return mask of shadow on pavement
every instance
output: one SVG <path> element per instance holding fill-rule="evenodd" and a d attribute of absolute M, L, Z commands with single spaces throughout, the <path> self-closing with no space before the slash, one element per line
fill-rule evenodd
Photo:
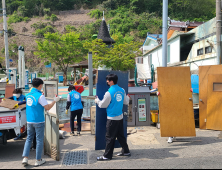
<path fill-rule="evenodd" d="M 24 147 L 25 141 L 26 140 L 22 140 L 12 141 L 11 139 L 11 141 L 6 144 L 8 145 L 0 145 L 0 161 L 3 162 L 14 161 L 18 161 L 18 159 L 19 157 L 22 162 L 22 155 Z"/>
<path fill-rule="evenodd" d="M 218 139 L 217 137 L 196 137 L 192 138 L 177 138 L 173 140 L 175 141 L 171 144 L 169 145 L 174 146 L 185 146 L 200 145 L 204 145 L 216 143 L 221 143 L 222 141 L 222 139 Z"/>
<path fill-rule="evenodd" d="M 131 156 L 129 157 L 120 157 L 116 156 L 117 152 L 115 152 L 112 160 L 110 161 L 113 161 L 128 160 L 145 159 L 160 159 L 175 158 L 179 156 L 176 154 L 171 153 L 171 151 L 177 150 L 181 150 L 178 148 L 163 148 L 161 149 L 136 149 L 129 151 L 131 152 Z M 97 163 L 96 157 L 103 155 L 104 152 L 100 151 L 100 154 L 98 151 L 96 152 L 93 151 L 90 156 L 89 158 L 90 162 L 89 162 L 90 164 Z"/>
<path fill-rule="evenodd" d="M 67 140 L 71 140 L 69 139 L 73 137 L 67 136 L 65 136 L 65 139 L 61 139 L 59 140 L 60 146 L 60 151 L 65 150 L 71 150 L 76 149 L 82 146 L 83 145 L 77 144 L 74 143 L 75 142 L 75 138 L 74 137 L 72 142 L 74 142 L 72 143 L 65 144 L 66 139 Z"/>

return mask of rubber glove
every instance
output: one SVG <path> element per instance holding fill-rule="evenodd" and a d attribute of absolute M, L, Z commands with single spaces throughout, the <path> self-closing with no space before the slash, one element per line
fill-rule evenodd
<path fill-rule="evenodd" d="M 17 104 L 13 107 L 16 109 L 20 106 Z"/>
<path fill-rule="evenodd" d="M 68 110 L 66 110 L 66 114 L 68 114 Z"/>
<path fill-rule="evenodd" d="M 60 96 L 59 98 L 57 95 L 54 97 L 54 101 L 57 102 L 60 100 Z"/>
<path fill-rule="evenodd" d="M 97 104 L 99 100 L 97 96 L 95 99 L 95 103 Z"/>

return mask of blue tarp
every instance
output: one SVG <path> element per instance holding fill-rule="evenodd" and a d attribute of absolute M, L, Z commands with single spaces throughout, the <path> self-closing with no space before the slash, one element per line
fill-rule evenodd
<path fill-rule="evenodd" d="M 193 90 L 193 93 L 195 93 L 199 94 L 199 76 L 195 74 L 194 74 L 192 75 L 191 76 L 191 86 Z"/>

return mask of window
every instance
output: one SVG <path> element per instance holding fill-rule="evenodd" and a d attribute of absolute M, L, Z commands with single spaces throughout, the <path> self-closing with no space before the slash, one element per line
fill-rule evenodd
<path fill-rule="evenodd" d="M 167 54 L 167 63 L 170 63 L 170 45 L 168 45 Z"/>
<path fill-rule="evenodd" d="M 202 55 L 203 55 L 203 48 L 199 49 L 197 51 L 197 56 Z"/>
<path fill-rule="evenodd" d="M 222 83 L 213 83 L 213 91 L 222 91 Z"/>
<path fill-rule="evenodd" d="M 208 47 L 206 47 L 205 50 L 205 54 L 212 53 L 212 47 L 210 46 Z"/>
<path fill-rule="evenodd" d="M 138 57 L 137 60 L 138 65 L 139 64 L 143 64 L 143 58 L 142 57 Z"/>

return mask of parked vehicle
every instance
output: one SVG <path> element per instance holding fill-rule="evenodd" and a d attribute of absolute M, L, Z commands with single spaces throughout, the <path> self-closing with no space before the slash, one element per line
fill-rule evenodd
<path fill-rule="evenodd" d="M 0 107 L 0 146 L 1 144 L 5 145 L 7 144 L 7 140 L 13 139 L 13 138 L 22 136 L 22 137 L 26 135 L 27 122 L 26 117 L 26 108 L 20 109 L 16 109 L 12 110 L 2 107 Z"/>

